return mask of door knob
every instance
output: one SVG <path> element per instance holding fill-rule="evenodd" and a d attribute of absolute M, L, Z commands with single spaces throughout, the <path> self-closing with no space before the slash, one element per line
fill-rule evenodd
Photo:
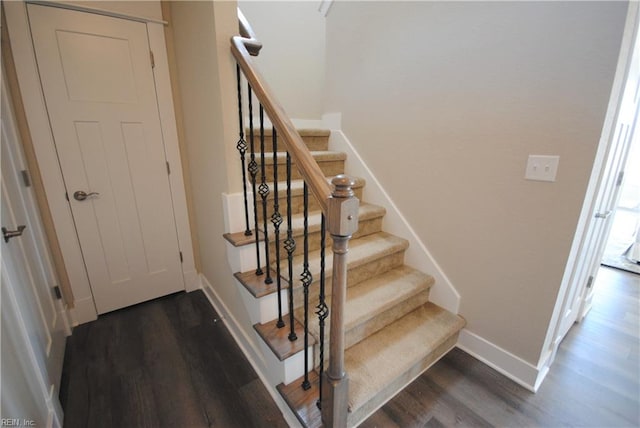
<path fill-rule="evenodd" d="M 74 199 L 78 201 L 83 201 L 87 199 L 88 197 L 100 195 L 99 194 L 98 192 L 93 192 L 87 193 L 83 191 L 75 191 L 73 195 Z"/>
<path fill-rule="evenodd" d="M 21 236 L 23 232 L 26 228 L 26 225 L 19 225 L 16 230 L 13 231 L 8 229 L 4 227 L 1 228 L 2 232 L 5 242 L 9 242 L 10 238 Z"/>

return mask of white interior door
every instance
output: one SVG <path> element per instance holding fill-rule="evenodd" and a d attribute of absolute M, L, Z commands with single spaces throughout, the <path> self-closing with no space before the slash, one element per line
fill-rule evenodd
<path fill-rule="evenodd" d="M 589 267 L 588 272 L 591 278 L 595 278 L 598 269 L 603 256 L 608 235 L 612 226 L 613 214 L 617 205 L 624 175 L 624 169 L 634 135 L 638 132 L 637 125 L 640 103 L 640 45 L 637 38 L 640 33 L 636 33 L 636 39 L 622 102 L 614 135 L 614 149 L 611 155 L 611 161 L 607 167 L 602 185 L 603 189 L 599 192 L 596 200 L 597 210 L 594 216 L 602 221 L 593 222 L 596 227 L 593 233 L 595 235 L 593 249 L 588 256 Z M 594 287 L 586 287 L 579 301 L 578 321 L 586 315 L 592 306 L 594 291 Z"/>
<path fill-rule="evenodd" d="M 23 427 L 31 420 L 36 426 L 61 426 L 62 412 L 58 399 L 59 387 L 63 362 L 66 331 L 68 327 L 59 301 L 55 299 L 53 287 L 58 285 L 32 191 L 23 180 L 22 171 L 26 171 L 23 153 L 14 124 L 13 113 L 2 79 L 1 159 L 2 177 L 1 186 L 2 208 L 0 218 L 3 231 L 0 241 L 2 260 L 1 266 L 2 310 L 2 364 L 0 378 L 2 382 L 2 418 L 17 419 Z"/>
<path fill-rule="evenodd" d="M 98 313 L 106 312 L 184 289 L 175 221 L 152 70 L 146 24 L 128 20 L 40 5 L 28 4 L 28 11 L 36 57 L 52 131 L 76 229 Z"/>
<path fill-rule="evenodd" d="M 638 21 L 636 20 L 634 47 L 631 48 L 631 55 L 628 72 L 611 138 L 610 147 L 604 164 L 604 168 L 593 206 L 593 216 L 587 227 L 581 247 L 580 255 L 572 272 L 571 285 L 564 306 L 556 341 L 557 343 L 563 338 L 574 323 L 581 320 L 591 308 L 594 292 L 595 279 L 602 259 L 614 212 L 617 203 L 624 174 L 623 170 L 635 129 L 638 113 L 638 106 L 640 94 L 640 54 L 637 39 L 637 29 Z"/>

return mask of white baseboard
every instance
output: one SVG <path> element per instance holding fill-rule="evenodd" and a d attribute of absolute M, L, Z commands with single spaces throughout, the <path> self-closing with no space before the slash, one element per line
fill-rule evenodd
<path fill-rule="evenodd" d="M 70 315 L 72 322 L 72 326 L 76 327 L 75 326 L 96 320 L 98 315 L 95 306 L 94 302 L 92 297 L 86 297 L 88 298 L 78 299 L 74 301 L 74 308 L 69 310 Z"/>
<path fill-rule="evenodd" d="M 202 288 L 202 285 L 200 281 L 200 277 L 197 271 L 195 269 L 183 272 L 183 275 L 185 283 L 185 290 L 188 292 L 194 291 Z"/>
<path fill-rule="evenodd" d="M 255 346 L 253 341 L 249 338 L 236 319 L 225 304 L 220 298 L 214 288 L 202 274 L 200 276 L 203 289 L 211 304 L 223 321 L 237 344 L 247 359 L 254 369 L 274 401 L 282 413 L 287 423 L 291 427 L 301 427 L 300 423 L 284 400 L 266 374 L 268 369 L 267 365 L 260 351 Z"/>
<path fill-rule="evenodd" d="M 542 370 L 530 363 L 475 334 L 464 328 L 460 333 L 457 347 L 471 355 L 530 391 L 536 392 L 541 383 L 548 371 L 548 367 L 543 366 Z"/>
<path fill-rule="evenodd" d="M 73 321 L 70 310 L 67 305 L 62 303 L 62 300 L 57 300 L 54 304 L 55 309 L 57 313 L 54 330 L 62 330 L 66 336 L 70 336 L 72 333 Z"/>

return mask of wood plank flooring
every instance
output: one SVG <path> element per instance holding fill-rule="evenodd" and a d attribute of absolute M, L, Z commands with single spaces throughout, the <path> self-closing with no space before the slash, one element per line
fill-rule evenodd
<path fill-rule="evenodd" d="M 551 370 L 537 393 L 531 393 L 459 349 L 455 349 L 364 422 L 360 427 L 448 427 L 452 426 L 543 427 L 577 426 L 588 427 L 640 427 L 640 276 L 609 268 L 601 268 L 596 285 L 596 296 L 593 308 L 582 323 L 574 325 L 563 342 Z"/>
<path fill-rule="evenodd" d="M 95 322 L 77 327 L 68 342 L 60 397 L 65 411 L 65 427 L 285 427 L 286 423 L 266 390 L 201 292 L 177 294 L 102 316 Z M 574 326 L 562 343 L 554 364 L 537 394 L 531 393 L 462 351 L 455 349 L 364 422 L 361 427 L 448 427 L 452 426 L 539 427 L 579 426 L 592 427 L 640 427 L 640 276 L 603 267 L 598 276 L 594 307 L 583 323 Z"/>
<path fill-rule="evenodd" d="M 60 397 L 65 416 L 64 426 L 69 428 L 130 427 L 286 427 L 287 425 L 268 392 L 201 291 L 189 293 L 179 293 L 101 316 L 97 321 L 76 327 L 67 343 Z"/>

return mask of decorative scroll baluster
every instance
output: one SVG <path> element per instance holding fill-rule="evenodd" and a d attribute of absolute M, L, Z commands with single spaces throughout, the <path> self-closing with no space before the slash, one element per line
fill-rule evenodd
<path fill-rule="evenodd" d="M 324 349 L 325 327 L 325 321 L 329 314 L 329 310 L 326 304 L 325 287 L 325 252 L 326 232 L 325 217 L 323 213 L 321 216 L 320 243 L 320 280 L 319 301 L 316 313 L 319 319 L 319 377 L 321 380 L 324 370 Z M 319 408 L 321 408 L 323 385 L 322 380 L 319 384 L 319 396 L 316 403 Z"/>
<path fill-rule="evenodd" d="M 258 167 L 255 158 L 255 156 L 253 122 L 252 90 L 250 83 L 249 83 L 248 86 L 248 99 L 249 121 L 250 152 L 250 160 L 248 170 L 250 174 L 252 187 L 253 199 L 254 222 L 256 229 L 256 237 L 255 244 L 256 250 L 257 268 L 255 272 L 256 275 L 262 275 L 263 273 L 261 266 L 260 255 L 260 240 L 257 232 L 258 226 L 258 222 L 256 188 L 256 176 L 258 171 Z"/>
<path fill-rule="evenodd" d="M 246 236 L 251 236 L 252 232 L 250 228 L 249 221 L 248 198 L 247 194 L 246 165 L 245 156 L 247 149 L 247 144 L 244 136 L 243 115 L 242 104 L 241 73 L 240 66 L 236 65 L 237 77 L 238 110 L 239 114 L 239 138 L 236 147 L 240 154 L 242 175 L 244 206 L 245 224 L 246 226 L 244 234 Z"/>
<path fill-rule="evenodd" d="M 349 177 L 341 175 L 332 179 L 333 189 L 327 183 L 322 171 L 305 145 L 290 119 L 286 117 L 250 60 L 250 55 L 257 55 L 261 45 L 243 16 L 238 10 L 242 36 L 233 36 L 231 50 L 248 84 L 249 100 L 250 149 L 251 155 L 247 170 L 251 176 L 253 196 L 254 225 L 256 230 L 257 275 L 262 275 L 258 233 L 258 209 L 256 203 L 256 178 L 258 169 L 255 157 L 252 103 L 253 88 L 261 106 L 261 145 L 264 139 L 262 122 L 263 108 L 286 145 L 287 177 L 287 235 L 283 246 L 287 253 L 288 264 L 290 341 L 297 340 L 294 324 L 293 271 L 293 254 L 296 248 L 296 242 L 293 237 L 292 220 L 291 163 L 295 161 L 304 180 L 304 259 L 301 277 L 304 295 L 304 356 L 305 374 L 302 388 L 309 389 L 308 319 L 309 289 L 313 279 L 309 270 L 308 245 L 308 191 L 312 192 L 323 212 L 321 228 L 321 271 L 319 301 L 315 311 L 319 318 L 320 340 L 320 400 L 317 404 L 321 409 L 323 426 L 346 426 L 348 409 L 348 376 L 345 370 L 345 349 L 344 310 L 346 299 L 348 242 L 358 225 L 358 201 L 352 190 L 354 183 Z M 274 128 L 274 150 L 275 198 L 274 213 L 271 218 L 274 229 L 278 282 L 281 278 L 279 254 L 280 227 L 283 222 L 279 207 L 277 183 L 276 133 Z M 326 237 L 325 226 L 333 241 L 332 247 L 333 259 L 330 314 L 325 296 L 325 258 L 324 251 Z M 243 134 L 240 73 L 238 72 L 240 133 L 240 140 L 237 145 L 243 164 L 243 178 L 246 184 L 244 165 L 247 149 Z M 330 317 L 330 334 L 328 351 L 323 348 L 326 322 Z M 282 323 L 280 293 L 280 284 L 278 284 L 279 328 Z M 325 370 L 324 353 L 328 353 L 328 365 Z M 245 186 L 245 208 L 248 204 L 248 193 Z M 249 234 L 249 213 L 245 217 Z M 265 191 L 261 191 L 264 209 Z M 266 224 L 264 237 L 268 240 Z M 267 270 L 269 265 L 267 244 Z M 262 183 L 266 182 L 263 171 Z"/>
<path fill-rule="evenodd" d="M 303 287 L 304 297 L 304 379 L 302 385 L 303 389 L 308 390 L 311 386 L 308 374 L 309 373 L 308 362 L 308 339 L 309 297 L 309 287 L 313 280 L 311 272 L 309 270 L 309 259 L 308 218 L 308 188 L 306 182 L 303 183 L 303 214 L 304 254 L 303 271 L 301 275 L 301 279 Z"/>
<path fill-rule="evenodd" d="M 273 280 L 271 276 L 268 227 L 267 210 L 267 198 L 269 194 L 269 187 L 266 181 L 266 173 L 264 139 L 264 110 L 262 105 L 260 105 L 259 110 L 260 134 L 260 149 L 261 171 L 261 182 L 259 186 L 259 193 L 262 199 L 263 224 L 264 228 L 265 258 L 265 263 L 266 277 L 264 282 L 267 284 L 271 284 Z"/>
<path fill-rule="evenodd" d="M 292 233 L 292 206 L 291 183 L 291 174 L 292 170 L 291 159 L 289 152 L 286 152 L 286 187 L 287 209 L 287 237 L 285 241 L 285 248 L 287 252 L 288 266 L 288 293 L 290 330 L 288 338 L 291 342 L 297 340 L 297 336 L 295 332 L 294 313 L 293 284 L 293 254 L 296 248 L 296 243 Z"/>
<path fill-rule="evenodd" d="M 275 248 L 276 266 L 277 295 L 278 315 L 277 327 L 281 328 L 285 326 L 282 316 L 281 276 L 280 242 L 280 226 L 283 221 L 279 208 L 278 172 L 277 155 L 277 133 L 275 127 L 272 127 L 272 134 L 273 157 L 274 169 L 273 173 L 274 181 L 274 211 L 271 217 L 271 220 L 274 227 Z"/>

